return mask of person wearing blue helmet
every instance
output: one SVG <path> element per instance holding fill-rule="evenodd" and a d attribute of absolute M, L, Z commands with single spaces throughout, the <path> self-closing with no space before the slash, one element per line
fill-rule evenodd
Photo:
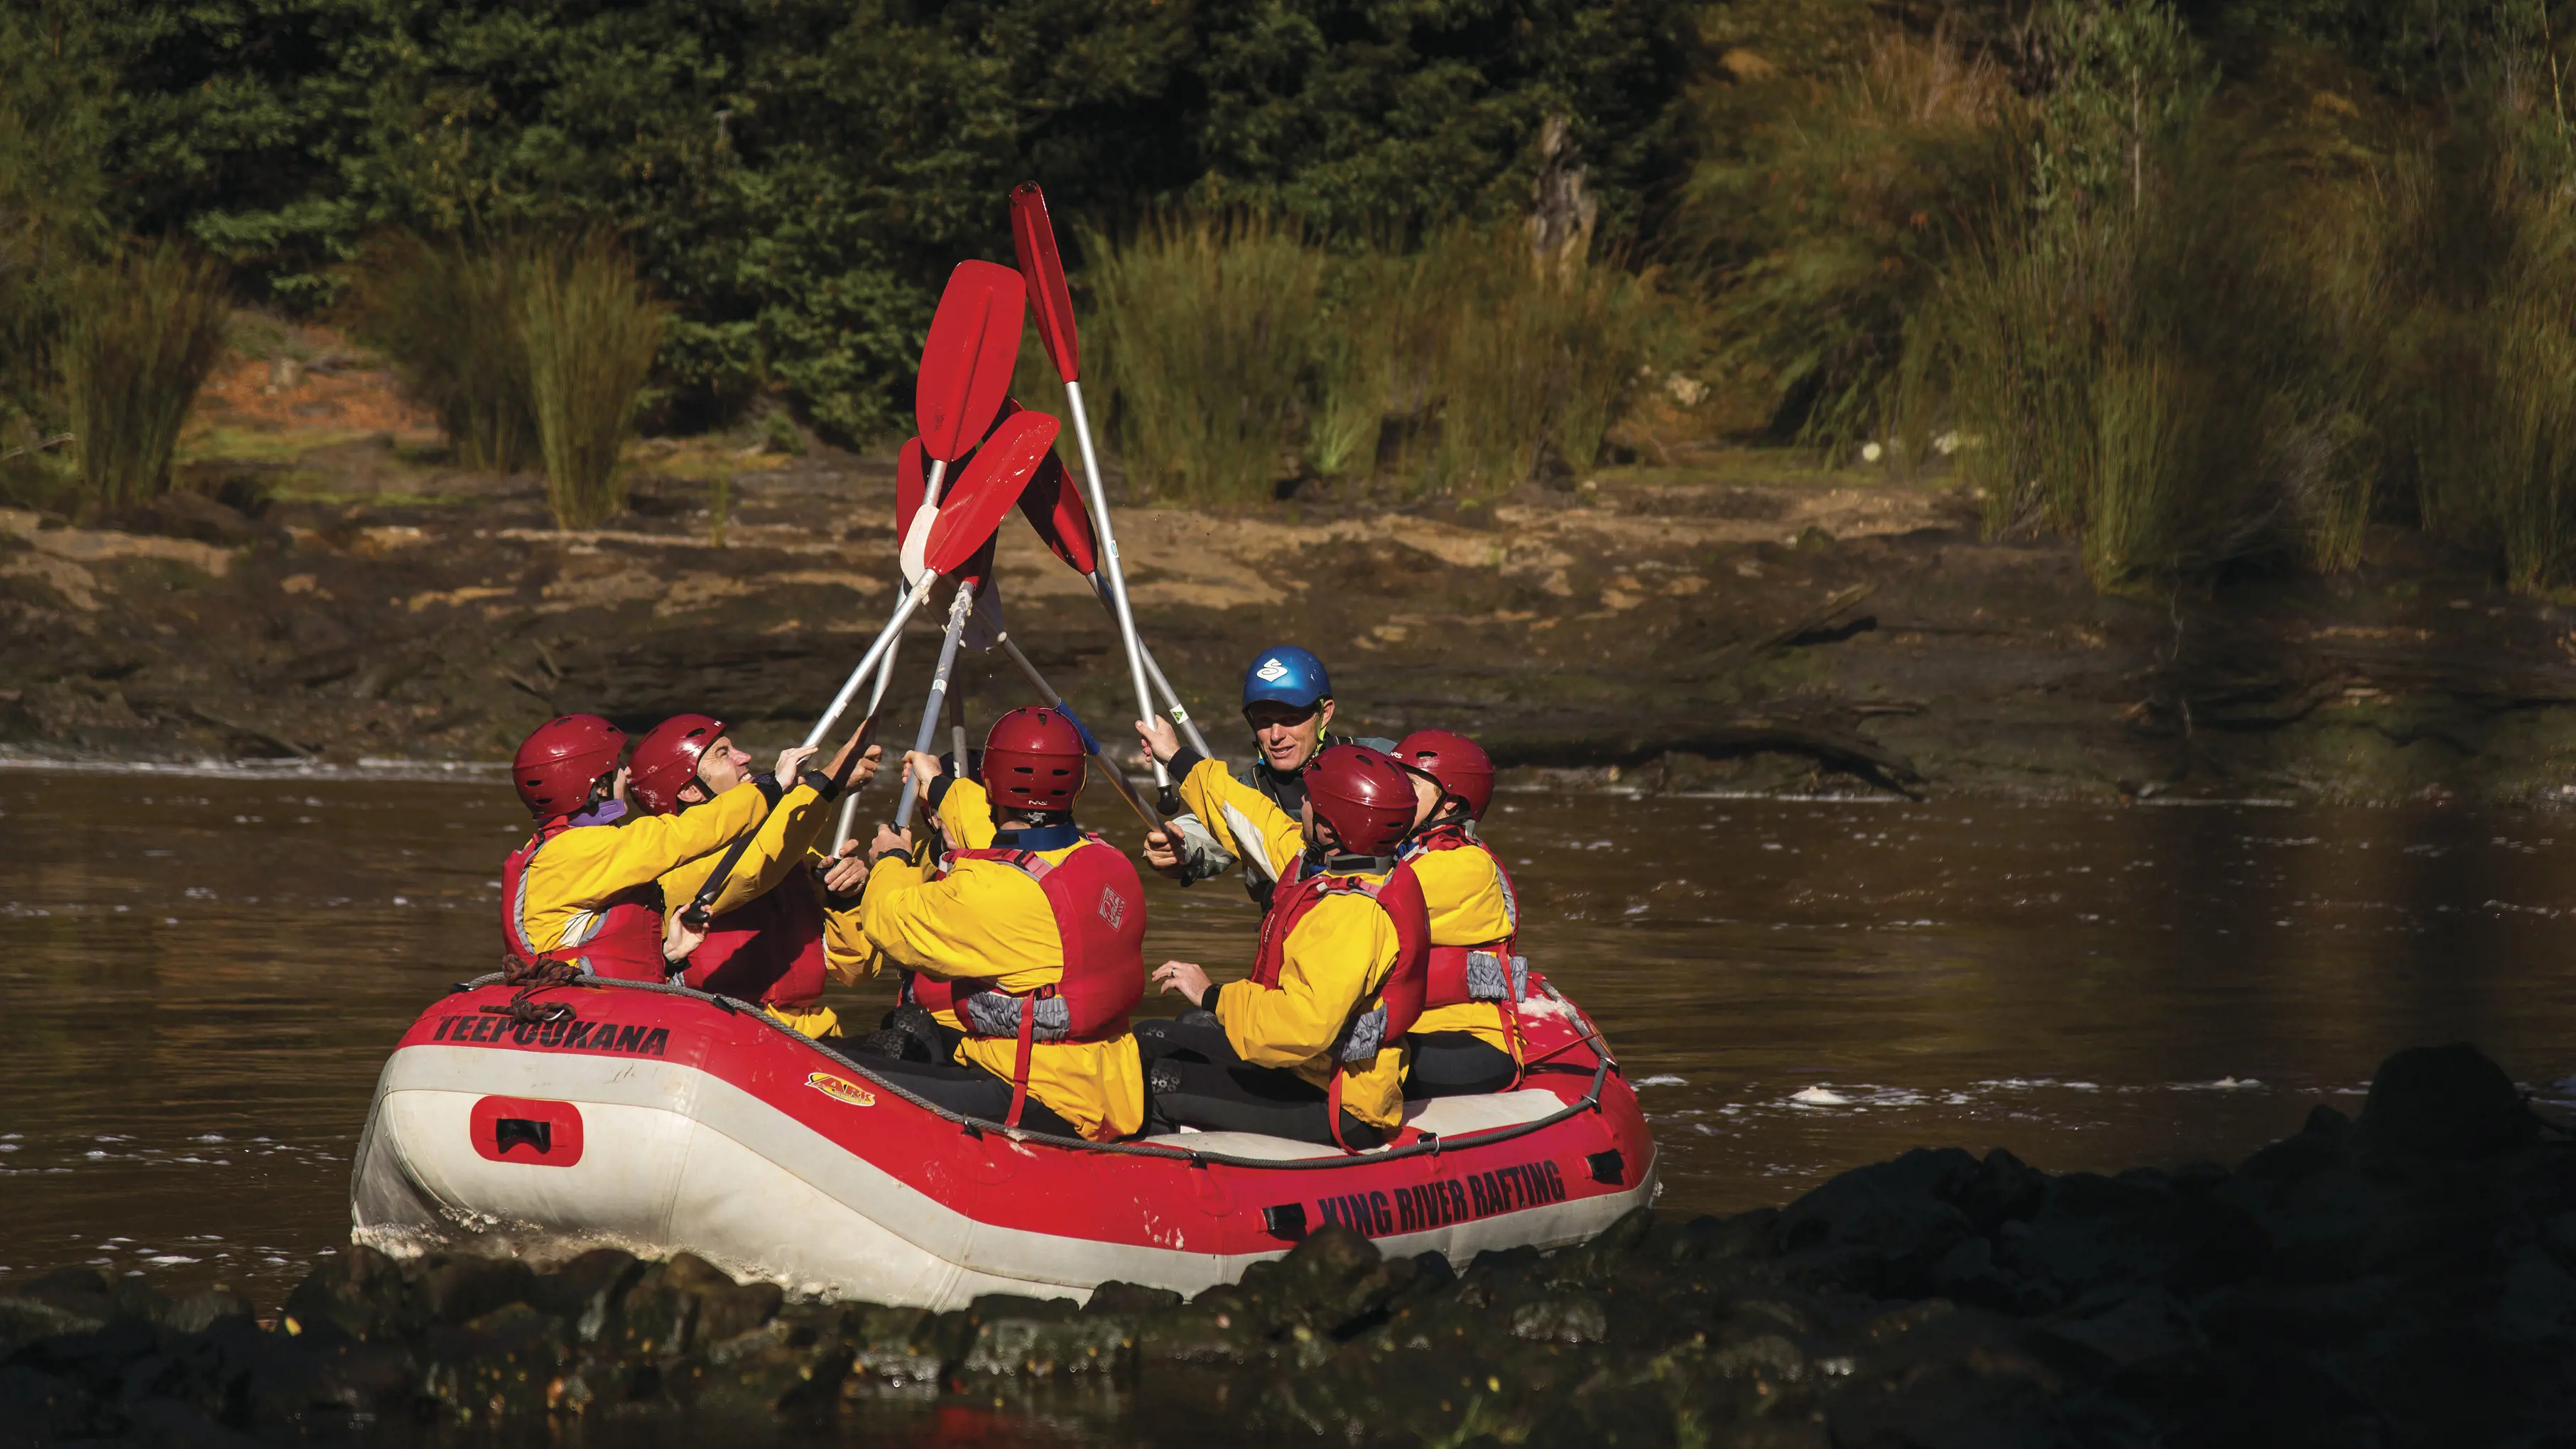
<path fill-rule="evenodd" d="M 1308 649 L 1284 644 L 1261 651 L 1246 668 L 1242 710 L 1253 735 L 1255 758 L 1231 772 L 1237 780 L 1273 800 L 1288 817 L 1297 817 L 1305 801 L 1304 773 L 1317 754 L 1329 744 L 1354 744 L 1392 754 L 1396 742 L 1386 738 L 1333 735 L 1330 731 L 1335 709 L 1332 685 L 1324 663 Z M 1248 823 L 1207 822 L 1185 813 L 1147 837 L 1146 859 L 1157 871 L 1186 885 L 1219 874 L 1241 860 L 1248 895 L 1266 910 L 1276 882 L 1269 869 L 1267 853 L 1257 845 L 1243 851 L 1233 848 L 1234 840 L 1260 838 Z M 1186 750 L 1170 763 L 1174 779 L 1184 778 L 1198 757 Z"/>

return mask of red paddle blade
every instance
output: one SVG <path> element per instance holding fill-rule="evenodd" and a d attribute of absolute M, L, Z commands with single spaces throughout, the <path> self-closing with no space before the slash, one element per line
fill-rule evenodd
<path fill-rule="evenodd" d="M 921 438 L 915 437 L 906 441 L 899 451 L 897 462 L 895 524 L 899 542 L 925 499 L 927 490 L 925 450 Z"/>
<path fill-rule="evenodd" d="M 1010 416 L 987 438 L 943 501 L 925 545 L 926 566 L 944 575 L 953 574 L 992 537 L 1000 522 L 1049 453 L 1060 428 L 1056 419 L 1045 414 L 1026 411 Z"/>
<path fill-rule="evenodd" d="M 1035 324 L 1045 349 L 1065 382 L 1078 381 L 1080 368 L 1079 343 L 1069 291 L 1046 204 L 1038 184 L 1027 182 L 1014 189 L 1010 198 L 1015 247 L 1022 275 L 1036 302 Z"/>
<path fill-rule="evenodd" d="M 1019 497 L 1020 509 L 1049 548 L 1079 574 L 1089 575 L 1097 570 L 1097 546 L 1092 524 L 1079 491 L 1060 459 L 1050 453 Z"/>
<path fill-rule="evenodd" d="M 930 459 L 952 460 L 989 425 L 1007 390 L 1016 361 L 1025 310 L 1025 289 L 1019 274 L 1006 267 L 980 260 L 960 263 L 953 272 L 932 321 L 921 362 L 916 394 L 916 418 L 919 434 Z"/>

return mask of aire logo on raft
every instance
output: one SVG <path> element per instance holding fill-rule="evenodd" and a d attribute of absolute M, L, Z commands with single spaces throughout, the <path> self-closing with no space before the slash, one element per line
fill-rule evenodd
<path fill-rule="evenodd" d="M 499 1044 L 504 1041 L 541 1048 L 665 1056 L 669 1037 L 668 1028 L 569 1019 L 534 1024 L 514 1021 L 501 1015 L 479 1013 L 444 1016 L 430 1042 Z"/>
<path fill-rule="evenodd" d="M 1331 1196 L 1318 1200 L 1320 1218 L 1371 1236 L 1417 1231 L 1566 1200 L 1568 1193 L 1557 1163 L 1543 1160 L 1507 1166 L 1453 1180 L 1443 1179 L 1395 1190 Z"/>

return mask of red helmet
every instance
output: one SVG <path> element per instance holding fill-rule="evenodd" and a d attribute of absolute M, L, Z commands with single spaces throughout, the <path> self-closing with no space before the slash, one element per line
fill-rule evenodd
<path fill-rule="evenodd" d="M 1086 755 L 1081 734 L 1071 719 L 1059 711 L 1043 707 L 1022 707 L 1008 712 L 995 722 L 986 740 L 982 760 L 982 780 L 994 805 L 1028 811 L 1069 811 L 1084 784 Z"/>
<path fill-rule="evenodd" d="M 1445 792 L 1463 802 L 1470 818 L 1480 819 L 1490 803 L 1494 785 L 1494 770 L 1488 754 L 1470 738 L 1446 730 L 1418 730 L 1406 736 L 1397 747 L 1396 759 L 1434 778 Z"/>
<path fill-rule="evenodd" d="M 638 741 L 630 761 L 629 793 L 645 812 L 658 815 L 672 813 L 678 808 L 678 793 L 698 776 L 700 763 L 706 749 L 727 730 L 724 722 L 703 714 L 680 714 L 661 722 Z"/>
<path fill-rule="evenodd" d="M 1341 854 L 1390 855 L 1413 827 L 1417 801 L 1410 775 L 1393 757 L 1366 747 L 1345 744 L 1330 746 L 1318 754 L 1303 778 L 1317 820 L 1329 825 L 1337 837 Z"/>
<path fill-rule="evenodd" d="M 589 803 L 598 780 L 614 771 L 627 737 L 606 719 L 589 713 L 558 717 L 538 727 L 520 744 L 513 758 L 512 778 L 519 795 L 534 817 L 542 821 L 573 812 Z"/>

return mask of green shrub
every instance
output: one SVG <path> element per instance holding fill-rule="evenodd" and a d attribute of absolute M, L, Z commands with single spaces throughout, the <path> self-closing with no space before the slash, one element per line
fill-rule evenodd
<path fill-rule="evenodd" d="M 1773 434 L 1844 451 L 1884 434 L 1896 411 L 1908 330 L 1937 294 L 1940 272 L 1964 235 L 2029 163 L 2028 107 L 2015 96 L 2000 66 L 1944 23 L 1925 36 L 1890 28 L 1856 5 L 1843 17 L 1854 40 L 1805 35 L 1808 17 L 1773 16 L 1761 39 L 1785 29 L 1784 46 L 1823 68 L 1816 76 L 1784 69 L 1754 51 L 1733 52 L 1744 72 L 1717 86 L 1698 124 L 1710 138 L 1658 243 L 1663 256 L 1712 298 L 1722 360 L 1764 399 Z"/>
<path fill-rule="evenodd" d="M 1131 479 L 1160 495 L 1200 502 L 1265 500 L 1288 470 L 1282 462 L 1308 389 L 1318 301 L 1326 271 L 1325 255 L 1294 231 L 1257 215 L 1161 217 L 1121 246 L 1090 238 L 1092 290 L 1099 300 L 1100 365 L 1116 395 L 1114 430 Z"/>
<path fill-rule="evenodd" d="M 1493 490 L 1534 477 L 1549 450 L 1577 470 L 1591 467 L 1639 372 L 1660 355 L 1664 315 L 1650 280 L 1604 264 L 1540 265 L 1520 228 L 1454 231 L 1434 242 L 1424 261 L 1436 301 L 1433 357 L 1427 387 L 1440 400 L 1440 439 L 1426 481 L 1448 491 Z"/>
<path fill-rule="evenodd" d="M 388 355 L 410 392 L 437 414 L 456 463 L 481 472 L 516 473 L 536 467 L 543 458 L 528 355 L 521 329 L 522 297 L 534 257 L 526 247 L 430 240 L 400 231 L 369 244 L 350 273 L 345 308 L 353 336 Z"/>
<path fill-rule="evenodd" d="M 80 268 L 70 282 L 67 326 L 60 354 L 71 427 L 78 440 L 80 478 L 93 506 L 114 509 L 167 491 L 179 434 L 198 391 L 222 354 L 231 310 L 224 269 L 171 241 L 139 244 L 111 260 Z"/>
<path fill-rule="evenodd" d="M 606 237 L 593 237 L 556 254 L 536 256 L 524 268 L 518 313 L 546 469 L 548 503 L 559 528 L 589 527 L 621 509 L 624 499 L 616 483 L 617 466 L 662 337 L 666 311 L 648 295 L 626 256 Z"/>
<path fill-rule="evenodd" d="M 1169 495 L 1202 501 L 1267 499 L 1277 481 L 1302 474 L 1366 479 L 1374 474 L 1390 427 L 1399 443 L 1392 458 L 1399 488 L 1463 491 L 1503 489 L 1532 476 L 1551 452 L 1578 469 L 1594 463 L 1641 370 L 1668 352 L 1674 323 L 1651 278 L 1585 261 L 1541 267 L 1522 227 L 1449 227 L 1411 254 L 1374 246 L 1338 254 L 1255 218 L 1167 220 L 1123 247 L 1092 241 L 1107 373 L 1116 392 L 1117 436 L 1130 473 Z"/>

